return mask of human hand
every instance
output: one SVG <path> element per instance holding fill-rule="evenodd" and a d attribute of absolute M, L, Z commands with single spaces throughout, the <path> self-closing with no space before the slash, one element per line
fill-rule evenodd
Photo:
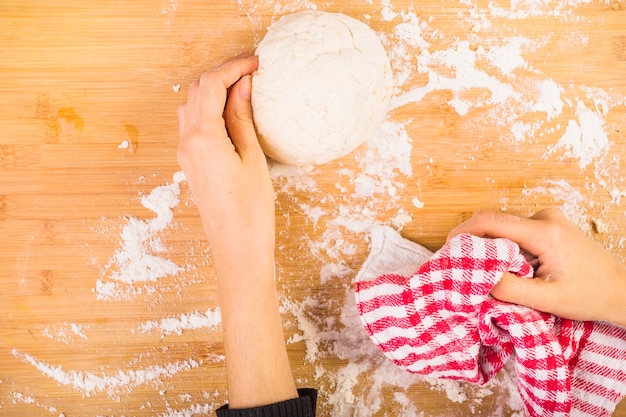
<path fill-rule="evenodd" d="M 265 157 L 258 142 L 253 123 L 250 98 L 251 90 L 251 73 L 259 66 L 257 57 L 235 59 L 203 74 L 200 80 L 189 87 L 188 101 L 179 107 L 180 139 L 178 158 L 199 210 L 212 252 L 218 280 L 218 294 L 221 312 L 230 406 L 234 408 L 246 408 L 283 401 L 298 396 L 285 345 L 274 277 L 274 251 L 275 237 L 274 192 Z"/>
<path fill-rule="evenodd" d="M 190 84 L 187 102 L 178 108 L 180 136 L 178 159 L 187 179 L 192 194 L 196 202 L 218 269 L 221 263 L 239 264 L 255 254 L 272 260 L 275 240 L 274 195 L 266 160 L 258 142 L 253 123 L 250 99 L 251 87 L 251 74 L 258 66 L 257 56 L 233 59 L 202 75 L 200 80 Z"/>
<path fill-rule="evenodd" d="M 519 304 L 570 319 L 583 320 L 598 320 L 609 321 L 626 327 L 626 268 L 599 244 L 592 240 L 573 224 L 558 209 L 546 209 L 527 219 L 501 213 L 489 212 L 480 212 L 450 232 L 448 239 L 462 233 L 468 233 L 483 237 L 499 238 L 504 237 L 518 243 L 521 248 L 536 257 L 531 263 L 535 263 L 535 279 L 522 278 L 510 273 L 505 274 L 491 292 L 494 297 L 503 301 Z"/>

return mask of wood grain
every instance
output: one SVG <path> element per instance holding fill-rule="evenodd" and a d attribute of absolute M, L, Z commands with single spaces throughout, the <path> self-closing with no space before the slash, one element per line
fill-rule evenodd
<path fill-rule="evenodd" d="M 98 281 L 106 282 L 117 266 L 111 261 L 123 244 L 122 232 L 132 218 L 147 222 L 155 216 L 140 201 L 157 187 L 172 185 L 177 165 L 177 105 L 185 100 L 187 85 L 207 69 L 236 54 L 253 50 L 270 23 L 283 14 L 309 7 L 314 3 L 280 1 L 154 0 L 82 2 L 4 1 L 0 7 L 0 216 L 0 311 L 5 320 L 0 329 L 0 414 L 10 416 L 50 415 L 55 416 L 115 415 L 152 416 L 208 414 L 227 399 L 219 325 L 168 333 L 163 327 L 144 332 L 140 329 L 194 312 L 205 312 L 217 308 L 212 261 L 193 202 L 183 181 L 172 224 L 150 237 L 159 239 L 165 249 L 158 255 L 186 268 L 184 272 L 152 283 L 132 285 L 133 296 L 99 299 Z M 459 97 L 472 104 L 463 116 L 450 103 L 456 94 L 442 88 L 392 111 L 387 121 L 395 134 L 403 130 L 410 139 L 411 173 L 396 171 L 370 174 L 383 190 L 365 197 L 356 190 L 367 169 L 363 163 L 375 147 L 365 145 L 349 156 L 305 172 L 274 178 L 277 192 L 277 273 L 290 356 L 299 385 L 321 388 L 319 415 L 389 416 L 423 412 L 425 416 L 472 415 L 511 415 L 504 374 L 488 396 L 481 388 L 457 383 L 466 400 L 455 403 L 449 387 L 421 381 L 405 387 L 392 380 L 377 387 L 377 366 L 361 366 L 366 371 L 350 374 L 351 359 L 359 349 L 343 321 L 352 278 L 366 257 L 369 243 L 364 223 L 400 221 L 403 234 L 435 251 L 444 241 L 449 230 L 480 208 L 528 215 L 543 207 L 561 207 L 617 257 L 625 261 L 624 236 L 626 218 L 620 193 L 626 191 L 623 161 L 626 153 L 626 14 L 622 1 L 558 2 L 536 11 L 520 2 L 358 1 L 316 2 L 319 9 L 346 13 L 366 22 L 383 35 L 397 72 L 410 68 L 397 94 L 427 85 L 429 75 L 416 69 L 422 47 L 398 51 L 403 44 L 395 29 L 414 12 L 430 52 L 453 50 L 464 39 L 473 51 L 491 51 L 516 36 L 529 41 L 519 48 L 525 64 L 505 75 L 483 56 L 472 67 L 509 85 L 522 96 L 512 104 L 489 104 L 491 93 L 486 87 L 462 90 Z M 581 159 L 556 146 L 571 121 L 580 121 L 576 113 L 578 102 L 600 118 L 609 147 L 581 168 Z M 561 87 L 562 111 L 549 119 L 544 111 L 524 108 L 523 101 L 538 100 L 540 82 L 548 79 Z M 320 272 L 330 265 L 341 269 L 322 280 Z M 514 136 L 515 128 L 535 129 L 521 139 Z M 454 70 L 441 66 L 432 69 L 454 78 Z M 626 417 L 624 401 L 613 415 Z M 353 387 L 350 392 L 338 392 L 342 386 Z M 89 380 L 105 388 L 88 387 Z M 414 197 L 425 205 L 417 209 Z"/>

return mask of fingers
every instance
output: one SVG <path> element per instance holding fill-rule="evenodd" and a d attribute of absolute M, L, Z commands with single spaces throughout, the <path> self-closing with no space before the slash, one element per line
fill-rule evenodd
<path fill-rule="evenodd" d="M 213 70 L 206 72 L 202 75 L 199 82 L 198 93 L 200 96 L 202 106 L 199 108 L 200 113 L 209 118 L 221 118 L 226 102 L 227 93 L 228 89 L 244 76 L 252 74 L 258 65 L 258 58 L 254 56 L 227 61 Z"/>
<path fill-rule="evenodd" d="M 226 124 L 233 144 L 240 157 L 245 158 L 249 156 L 253 156 L 257 157 L 262 154 L 253 123 L 253 117 L 251 103 L 251 75 L 246 75 L 233 85 L 226 106 Z"/>
<path fill-rule="evenodd" d="M 451 231 L 448 236 L 448 240 L 457 235 L 463 233 L 467 233 L 482 237 L 503 238 L 507 238 L 519 244 L 522 248 L 531 253 L 536 255 L 542 253 L 546 244 L 545 235 L 546 224 L 536 220 L 543 220 L 541 216 L 534 219 L 527 219 L 503 213 L 484 211 L 477 213 L 468 220 Z"/>
<path fill-rule="evenodd" d="M 200 82 L 201 86 L 205 82 L 209 82 L 209 84 L 215 84 L 222 87 L 223 89 L 227 89 L 244 76 L 252 74 L 258 68 L 258 57 L 245 55 L 226 60 L 225 62 L 211 70 L 206 72 L 201 77 Z"/>
<path fill-rule="evenodd" d="M 224 131 L 223 113 L 225 108 L 229 88 L 241 78 L 254 72 L 258 66 L 258 58 L 254 56 L 243 57 L 228 61 L 212 70 L 203 73 L 200 79 L 189 86 L 188 99 L 178 110 L 181 139 L 185 136 L 186 128 L 201 132 L 207 136 L 212 137 L 220 136 Z"/>
<path fill-rule="evenodd" d="M 532 279 L 520 277 L 509 272 L 503 275 L 501 279 L 494 287 L 490 294 L 497 299 L 502 301 L 526 306 L 541 311 L 548 312 L 554 303 L 553 287 L 549 281 L 536 278 Z"/>

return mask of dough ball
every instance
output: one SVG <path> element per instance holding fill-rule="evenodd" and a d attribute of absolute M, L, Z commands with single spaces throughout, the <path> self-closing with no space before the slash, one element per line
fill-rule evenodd
<path fill-rule="evenodd" d="M 388 58 L 379 38 L 366 24 L 345 15 L 318 11 L 304 11 L 282 17 L 272 25 L 256 50 L 260 66 L 253 76 L 252 87 L 252 102 L 254 119 L 262 148 L 269 157 L 286 164 L 304 166 L 321 164 L 346 155 L 366 140 L 385 117 L 393 90 L 393 78 Z"/>

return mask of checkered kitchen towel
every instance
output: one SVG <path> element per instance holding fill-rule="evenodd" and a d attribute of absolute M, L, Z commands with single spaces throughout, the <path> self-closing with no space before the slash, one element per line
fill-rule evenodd
<path fill-rule="evenodd" d="M 408 371 L 432 377 L 460 380 L 482 384 L 496 374 L 510 358 L 514 358 L 518 385 L 527 416 L 609 416 L 626 393 L 626 329 L 606 323 L 573 321 L 493 299 L 489 293 L 505 271 L 532 278 L 532 268 L 521 254 L 518 245 L 506 239 L 485 239 L 465 234 L 452 239 L 434 255 L 422 247 L 403 238 L 390 228 L 377 225 L 372 232 L 372 252 L 356 278 L 355 287 L 357 305 L 361 319 L 372 339 L 388 358 Z"/>

